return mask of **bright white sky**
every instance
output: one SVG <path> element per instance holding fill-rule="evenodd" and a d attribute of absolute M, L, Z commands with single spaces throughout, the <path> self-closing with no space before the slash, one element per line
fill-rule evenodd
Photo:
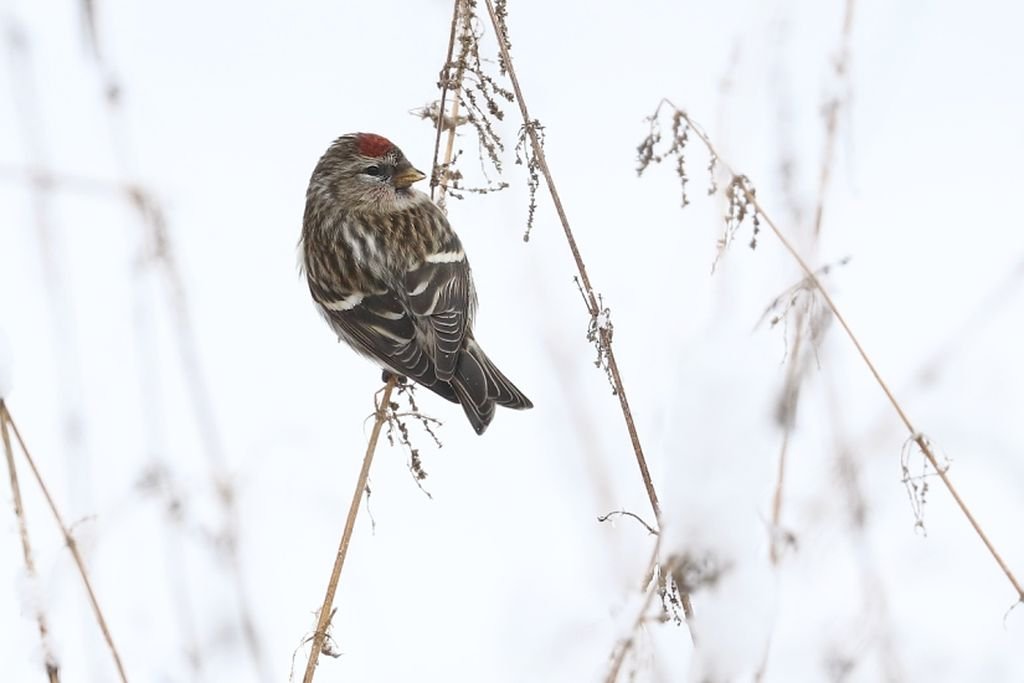
<path fill-rule="evenodd" d="M 7 402 L 86 553 L 101 602 L 132 681 L 282 681 L 320 603 L 365 442 L 379 371 L 336 342 L 314 311 L 294 265 L 305 187 L 316 158 L 341 133 L 363 130 L 389 136 L 419 168 L 428 168 L 434 140 L 429 124 L 407 113 L 433 99 L 448 35 L 450 3 L 99 2 L 99 28 L 105 56 L 124 87 L 124 117 L 112 134 L 76 3 L 7 0 L 3 20 L 23 31 L 32 58 L 27 67 L 6 46 L 0 88 L 0 326 L 7 334 L 16 382 Z M 1024 610 L 1009 612 L 1014 593 L 937 480 L 931 479 L 922 535 L 900 482 L 900 449 L 907 435 L 836 325 L 816 354 L 792 439 L 782 526 L 797 540 L 776 570 L 766 561 L 770 500 L 781 437 L 771 415 L 785 372 L 783 330 L 753 329 L 766 305 L 799 275 L 768 233 L 749 251 L 749 225 L 711 277 L 722 204 L 704 196 L 706 156 L 693 148 L 691 206 L 679 211 L 677 185 L 668 167 L 637 180 L 634 156 L 648 113 L 667 95 L 701 122 L 732 166 L 751 176 L 771 216 L 806 249 L 823 144 L 822 102 L 842 89 L 829 66 L 838 49 L 843 7 L 840 2 L 510 2 L 512 50 L 532 114 L 547 127 L 547 154 L 596 287 L 613 313 L 615 347 L 666 514 L 668 549 L 719 552 L 736 566 L 719 587 L 693 597 L 708 649 L 695 660 L 685 629 L 651 623 L 628 664 L 643 681 L 681 680 L 709 665 L 725 680 L 749 680 L 771 635 L 766 681 L 843 680 L 1018 681 L 1024 678 Z M 618 409 L 585 339 L 587 321 L 559 225 L 542 192 L 532 241 L 521 241 L 527 202 L 523 170 L 511 162 L 519 115 L 509 106 L 504 126 L 508 192 L 451 203 L 450 216 L 472 260 L 481 301 L 477 338 L 538 407 L 527 413 L 500 412 L 484 438 L 475 436 L 457 408 L 421 391 L 420 408 L 445 421 L 440 452 L 417 432 L 432 501 L 411 481 L 403 449 L 383 446 L 373 470 L 370 516 L 361 515 L 336 602 L 337 659 L 323 659 L 317 680 L 601 681 L 610 651 L 634 619 L 652 539 L 631 520 L 599 525 L 596 516 L 620 508 L 651 517 Z M 1022 7 L 1008 2 L 861 2 L 855 5 L 849 93 L 815 266 L 852 257 L 827 280 L 830 290 L 915 422 L 952 461 L 950 474 L 1012 569 L 1024 576 L 1024 489 L 1023 230 L 1015 202 L 1023 180 Z M 242 573 L 266 659 L 261 679 L 241 643 L 233 581 L 215 544 L 222 519 L 180 360 L 173 314 L 159 267 L 139 259 L 145 242 L 133 209 L 103 193 L 60 193 L 46 204 L 56 276 L 48 276 L 30 194 L 7 172 L 33 160 L 17 97 L 27 82 L 35 88 L 44 162 L 63 173 L 114 180 L 122 176 L 117 147 L 164 208 L 240 513 Z M 0 496 L 0 654 L 6 681 L 42 680 L 32 603 L 44 604 L 66 681 L 115 679 L 70 560 L 24 470 L 27 511 L 41 575 L 36 587 L 26 581 L 7 489 Z M 840 451 L 853 463 L 867 521 L 859 533 L 850 523 L 850 478 L 841 476 Z M 164 493 L 138 484 L 159 462 L 166 473 Z M 460 140 L 473 174 L 476 145 L 468 132 Z M 181 524 L 168 521 L 168 496 L 180 499 Z M 197 642 L 203 669 L 191 670 L 185 652 Z M 779 168 L 788 160 L 794 172 L 788 198 Z"/>

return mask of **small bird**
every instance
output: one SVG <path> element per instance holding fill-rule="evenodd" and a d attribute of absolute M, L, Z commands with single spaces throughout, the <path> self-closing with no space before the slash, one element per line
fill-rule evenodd
<path fill-rule="evenodd" d="M 476 304 L 476 294 L 469 264 L 461 243 L 445 216 L 427 195 L 411 187 L 424 177 L 392 142 L 376 134 L 354 133 L 336 139 L 316 165 L 308 186 L 300 246 L 303 266 L 313 300 L 332 329 L 356 351 L 376 361 L 388 373 L 413 380 L 450 401 L 460 403 L 475 431 L 482 435 L 494 416 L 495 404 L 517 409 L 532 408 L 532 402 L 496 368 L 473 337 L 472 326 Z"/>

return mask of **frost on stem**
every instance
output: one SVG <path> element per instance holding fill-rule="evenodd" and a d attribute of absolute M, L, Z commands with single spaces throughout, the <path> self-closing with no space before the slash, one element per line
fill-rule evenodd
<path fill-rule="evenodd" d="M 442 132 L 452 131 L 468 122 L 467 117 L 461 114 L 454 116 L 447 113 L 442 117 L 440 110 L 440 100 L 435 100 L 423 106 L 409 111 L 409 113 L 418 118 L 430 121 L 434 129 L 440 124 Z"/>
<path fill-rule="evenodd" d="M 320 651 L 320 654 L 336 659 L 341 657 L 343 653 L 339 650 L 336 642 L 331 633 L 334 618 L 337 612 L 337 606 L 331 609 L 323 634 L 324 638 Z M 305 646 L 313 643 L 316 637 L 317 633 L 311 633 L 304 636 L 292 653 L 289 681 L 294 681 L 295 661 L 298 654 Z"/>
<path fill-rule="evenodd" d="M 932 443 L 924 434 L 915 434 L 907 438 L 902 447 L 900 460 L 901 472 L 901 481 L 904 485 L 915 519 L 915 529 L 927 535 L 924 520 L 924 514 L 929 488 L 928 477 L 936 477 L 938 473 L 930 469 L 929 460 L 922 451 L 921 442 L 930 447 Z M 914 454 L 915 448 L 920 457 L 920 469 L 918 474 L 912 473 L 912 458 Z M 943 456 L 945 462 L 941 472 L 946 473 L 950 466 L 949 459 Z"/>
<path fill-rule="evenodd" d="M 485 182 L 484 187 L 468 188 L 461 185 L 463 176 L 452 168 L 454 159 L 447 164 L 437 164 L 433 170 L 431 186 L 445 185 L 449 193 L 458 198 L 463 198 L 459 192 L 485 193 L 504 189 L 508 183 L 492 181 L 490 173 L 502 174 L 501 154 L 504 150 L 504 144 L 497 131 L 496 123 L 504 119 L 501 101 L 512 102 L 514 97 L 512 92 L 487 73 L 484 60 L 480 53 L 480 40 L 483 34 L 481 23 L 476 16 L 477 0 L 462 0 L 458 17 L 456 53 L 442 69 L 437 87 L 456 94 L 462 113 L 456 116 L 445 115 L 445 125 L 458 126 L 466 123 L 474 129 L 478 142 L 480 163 Z M 435 107 L 430 105 L 413 113 L 424 118 L 430 118 L 436 125 L 440 104 Z M 500 75 L 506 75 L 503 64 Z"/>
<path fill-rule="evenodd" d="M 410 436 L 410 431 L 406 420 L 410 418 L 420 425 L 421 429 L 432 439 L 437 448 L 441 448 L 442 444 L 433 428 L 441 425 L 440 421 L 421 412 L 415 400 L 415 386 L 407 382 L 398 382 L 397 387 L 398 397 L 404 397 L 408 405 L 407 409 L 403 411 L 398 401 L 391 401 L 387 407 L 385 417 L 387 427 L 386 436 L 391 447 L 398 444 L 405 448 L 409 455 L 407 466 L 416 484 L 427 497 L 432 499 L 432 495 L 423 487 L 423 481 L 429 476 L 423 467 L 419 448 L 414 445 Z"/>
<path fill-rule="evenodd" d="M 609 364 L 609 360 L 614 329 L 611 319 L 610 309 L 603 304 L 603 298 L 600 293 L 593 296 L 597 303 L 597 310 L 591 309 L 588 295 L 592 292 L 584 292 L 582 285 L 578 277 L 573 278 L 591 314 L 587 332 L 587 340 L 593 344 L 596 350 L 595 367 L 603 369 L 611 387 L 613 395 L 618 395 L 615 382 Z"/>
<path fill-rule="evenodd" d="M 536 118 L 520 128 L 515 151 L 515 164 L 520 165 L 525 165 L 528 176 L 528 190 L 529 198 L 527 224 L 523 237 L 524 242 L 528 242 L 534 223 L 536 207 L 536 196 L 540 181 L 540 164 L 531 144 L 531 131 L 536 135 L 540 145 L 544 145 L 544 128 Z"/>

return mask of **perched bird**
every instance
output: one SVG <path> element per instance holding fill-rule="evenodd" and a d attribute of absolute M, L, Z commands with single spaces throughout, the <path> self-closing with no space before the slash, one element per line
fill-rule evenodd
<path fill-rule="evenodd" d="M 472 331 L 476 294 L 469 265 L 461 243 L 442 212 L 425 193 L 412 188 L 412 184 L 425 178 L 392 142 L 376 134 L 358 133 L 338 137 L 317 163 L 308 186 L 300 247 L 304 269 L 313 300 L 338 337 L 397 377 L 408 377 L 450 401 L 460 403 L 475 431 L 481 435 L 493 419 L 495 404 L 517 409 L 532 408 L 532 402 L 495 367 L 474 339 Z"/>

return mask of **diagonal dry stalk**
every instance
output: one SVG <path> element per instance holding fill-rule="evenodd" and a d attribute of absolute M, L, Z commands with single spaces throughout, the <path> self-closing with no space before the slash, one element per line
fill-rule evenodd
<path fill-rule="evenodd" d="M 76 542 L 69 528 L 65 523 L 13 419 L 5 403 L 0 400 L 0 420 L 4 425 L 4 434 L 6 442 L 6 428 L 9 426 L 15 437 L 54 518 L 61 530 L 65 542 L 72 556 L 75 565 L 80 575 L 95 617 L 115 664 L 121 683 L 127 683 L 127 679 L 121 658 L 115 645 L 105 617 L 100 607 L 88 573 Z"/>
<path fill-rule="evenodd" d="M 312 683 L 319 656 L 324 648 L 330 620 L 333 614 L 333 602 L 355 524 L 382 426 L 386 419 L 391 394 L 397 379 L 391 375 L 383 390 L 381 398 L 375 408 L 376 416 L 355 488 L 322 606 L 319 612 L 317 627 L 312 638 L 312 649 L 306 667 L 302 683 Z"/>
<path fill-rule="evenodd" d="M 806 279 L 820 294 L 827 307 L 841 326 L 862 360 L 881 389 L 910 435 L 909 439 L 915 443 L 939 477 L 970 524 L 1012 586 L 1019 602 L 1024 602 L 1024 588 L 990 540 L 954 485 L 945 467 L 941 464 L 924 434 L 918 431 L 906 412 L 889 387 L 815 272 L 760 204 L 749 182 L 739 184 L 747 201 L 773 233 L 803 272 Z M 676 111 L 697 135 L 713 158 L 734 178 L 745 178 L 735 173 L 719 155 L 707 134 L 685 112 L 667 99 L 663 99 L 659 106 L 667 105 Z"/>
<path fill-rule="evenodd" d="M 544 177 L 576 266 L 585 301 L 592 320 L 597 320 L 603 311 L 594 289 L 559 195 L 539 137 L 534 120 L 530 117 L 519 80 L 513 65 L 507 42 L 507 34 L 496 13 L 493 0 L 485 0 L 489 15 L 499 47 L 503 66 L 508 72 L 523 121 L 538 166 Z M 659 526 L 661 521 L 661 507 L 644 454 L 618 366 L 613 352 L 611 331 L 605 325 L 597 325 L 600 346 L 607 361 L 607 369 L 624 418 L 631 443 L 649 500 Z M 683 595 L 687 616 L 691 615 L 688 596 Z"/>
<path fill-rule="evenodd" d="M 6 458 L 12 492 L 12 501 L 18 524 L 24 562 L 27 576 L 32 583 L 37 583 L 38 577 L 27 525 L 8 427 L 8 418 L 5 401 L 0 398 L 0 433 Z M 60 679 L 59 667 L 51 646 L 46 616 L 41 605 L 36 605 L 35 615 L 44 657 L 45 667 L 49 683 L 59 683 Z"/>

